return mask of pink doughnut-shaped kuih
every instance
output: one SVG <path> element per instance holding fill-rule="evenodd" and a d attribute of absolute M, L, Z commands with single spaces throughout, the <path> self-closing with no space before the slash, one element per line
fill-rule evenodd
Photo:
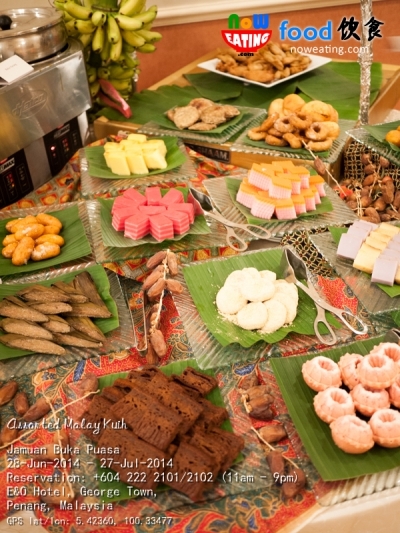
<path fill-rule="evenodd" d="M 370 353 L 378 353 L 390 357 L 397 365 L 400 372 L 400 346 L 395 343 L 386 342 L 388 343 L 381 343 L 374 348 Z"/>
<path fill-rule="evenodd" d="M 364 453 L 374 446 L 374 442 L 372 430 L 368 423 L 354 415 L 345 415 L 340 417 L 330 424 L 332 437 L 336 445 L 341 449 L 347 453 L 356 454 Z"/>
<path fill-rule="evenodd" d="M 377 390 L 373 390 L 366 388 L 360 383 L 353 388 L 350 393 L 357 411 L 366 416 L 370 416 L 378 410 L 381 409 L 385 409 L 390 407 L 389 393 L 385 389 Z"/>
<path fill-rule="evenodd" d="M 358 376 L 361 384 L 372 389 L 386 389 L 395 381 L 398 371 L 398 367 L 392 359 L 386 355 L 379 353 L 370 353 L 364 357 L 358 366 Z"/>
<path fill-rule="evenodd" d="M 390 403 L 395 406 L 395 407 L 400 408 L 400 373 L 399 373 L 396 378 L 395 382 L 387 389 L 389 394 Z"/>
<path fill-rule="evenodd" d="M 341 371 L 341 377 L 343 382 L 349 389 L 353 389 L 359 382 L 359 376 L 358 378 L 357 367 L 364 357 L 359 354 L 353 354 L 347 353 L 341 357 L 338 363 L 338 365 Z"/>
<path fill-rule="evenodd" d="M 313 401 L 316 414 L 325 422 L 329 424 L 341 416 L 349 414 L 355 415 L 355 409 L 353 401 L 349 393 L 344 390 L 337 387 L 331 387 L 320 392 L 315 396 Z"/>
<path fill-rule="evenodd" d="M 304 380 L 310 388 L 318 392 L 322 391 L 330 387 L 339 387 L 342 383 L 340 375 L 340 370 L 336 362 L 324 356 L 318 356 L 305 362 L 302 366 L 302 373 Z"/>
<path fill-rule="evenodd" d="M 384 447 L 392 448 L 400 446 L 400 413 L 393 409 L 383 409 L 375 412 L 370 419 L 369 424 L 372 430 L 374 441 L 381 446 Z"/>

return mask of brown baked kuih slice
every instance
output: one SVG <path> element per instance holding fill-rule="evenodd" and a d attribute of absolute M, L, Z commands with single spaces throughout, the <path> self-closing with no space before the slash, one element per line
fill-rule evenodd
<path fill-rule="evenodd" d="M 202 373 L 198 371 L 191 367 L 187 367 L 180 376 L 174 375 L 174 379 L 181 382 L 199 392 L 201 395 L 205 396 L 218 386 L 217 380 L 213 377 Z"/>
<path fill-rule="evenodd" d="M 216 475 L 218 471 L 218 467 L 211 455 L 200 449 L 182 440 L 179 445 L 178 449 L 173 457 L 173 466 L 165 468 L 165 483 L 170 487 L 183 493 L 194 501 L 200 501 L 203 497 L 203 491 L 210 487 L 210 482 L 215 481 Z"/>
<path fill-rule="evenodd" d="M 162 450 L 166 450 L 178 433 L 182 422 L 182 418 L 178 413 L 174 412 L 149 394 L 138 387 L 133 390 L 112 406 L 110 410 L 113 417 L 119 420 L 124 419 L 125 422 L 138 437 Z"/>
<path fill-rule="evenodd" d="M 218 467 L 218 471 L 222 470 L 222 466 L 225 465 L 229 455 L 229 450 L 227 450 L 223 441 L 217 439 L 211 438 L 207 432 L 198 426 L 188 442 L 192 445 L 207 453 L 212 456 L 215 462 Z"/>
<path fill-rule="evenodd" d="M 173 390 L 171 382 L 165 382 L 157 376 L 154 376 L 151 382 L 144 383 L 138 380 L 135 383 L 136 387 L 144 391 L 161 402 L 165 406 L 169 408 L 171 412 L 179 414 L 183 418 L 177 435 L 184 435 L 192 426 L 203 411 L 203 407 L 195 400 L 179 391 Z"/>
<path fill-rule="evenodd" d="M 198 403 L 203 407 L 203 411 L 200 416 L 196 422 L 196 426 L 199 425 L 205 427 L 205 428 L 218 427 L 226 420 L 230 417 L 226 408 L 215 405 L 205 398 L 199 398 Z"/>
<path fill-rule="evenodd" d="M 110 418 L 107 412 L 113 403 L 106 398 L 100 395 L 94 396 L 87 409 L 82 416 L 81 421 L 82 433 L 95 442 L 99 441 L 103 427 L 104 419 Z M 97 432 L 95 427 L 91 428 L 89 427 L 100 423 L 100 433 Z"/>
<path fill-rule="evenodd" d="M 109 467 L 120 475 L 120 480 L 129 485 L 145 489 L 153 489 L 157 486 L 159 478 L 159 473 L 164 472 L 164 467 L 169 457 L 162 451 L 138 438 L 130 430 L 115 430 L 107 428 L 103 432 L 98 444 L 98 448 L 103 452 L 96 455 L 98 459 L 107 458 L 107 465 L 109 465 L 108 459 L 112 459 L 112 465 Z M 119 448 L 120 454 L 109 453 L 109 449 Z M 157 469 L 152 467 L 155 464 L 159 465 Z"/>
<path fill-rule="evenodd" d="M 101 396 L 105 398 L 114 403 L 115 403 L 124 397 L 126 393 L 124 390 L 118 387 L 114 386 L 108 386 L 103 388 L 101 392 Z"/>
<path fill-rule="evenodd" d="M 235 434 L 219 428 L 212 428 L 207 432 L 208 438 L 218 440 L 225 448 L 228 452 L 228 454 L 225 460 L 221 466 L 221 472 L 223 472 L 231 466 L 238 455 L 244 447 L 244 440 L 241 436 L 235 435 Z"/>

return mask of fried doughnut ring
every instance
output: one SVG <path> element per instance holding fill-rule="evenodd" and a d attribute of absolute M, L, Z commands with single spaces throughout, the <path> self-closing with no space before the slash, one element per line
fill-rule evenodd
<path fill-rule="evenodd" d="M 325 125 L 324 126 L 328 128 L 328 138 L 336 139 L 339 136 L 340 132 L 340 128 L 338 124 L 336 122 L 332 121 L 327 121 L 323 123 Z"/>
<path fill-rule="evenodd" d="M 286 146 L 288 145 L 287 141 L 282 138 L 279 138 L 272 135 L 266 134 L 265 141 L 268 144 L 273 146 L 277 146 L 281 147 Z"/>
<path fill-rule="evenodd" d="M 329 138 L 323 141 L 310 141 L 307 143 L 307 147 L 314 152 L 325 151 L 329 150 L 332 147 L 333 139 Z"/>
<path fill-rule="evenodd" d="M 297 112 L 289 117 L 289 121 L 294 127 L 295 128 L 299 130 L 305 130 L 309 128 L 312 122 L 310 116 L 306 114 L 301 112 Z"/>
<path fill-rule="evenodd" d="M 297 149 L 302 148 L 302 143 L 301 138 L 292 133 L 286 133 L 284 134 L 283 135 L 283 139 L 287 141 L 289 144 L 291 148 Z"/>
<path fill-rule="evenodd" d="M 274 126 L 274 128 L 282 133 L 290 133 L 294 131 L 294 128 L 290 121 L 289 117 L 285 117 L 275 121 Z"/>
<path fill-rule="evenodd" d="M 260 127 L 260 131 L 264 131 L 266 132 L 272 127 L 273 127 L 275 121 L 279 118 L 279 114 L 277 113 L 273 113 L 272 115 L 267 117 L 261 124 Z"/>
<path fill-rule="evenodd" d="M 267 133 L 276 137 L 280 138 L 284 135 L 282 134 L 284 133 L 280 132 L 273 127 L 267 131 Z"/>
<path fill-rule="evenodd" d="M 260 127 L 256 127 L 251 129 L 247 132 L 247 135 L 250 139 L 255 141 L 264 140 L 267 134 L 265 131 L 261 131 L 261 129 Z"/>
<path fill-rule="evenodd" d="M 310 126 L 305 132 L 305 136 L 309 139 L 315 141 L 322 141 L 327 139 L 329 131 L 329 129 L 325 124 L 325 122 L 313 122 Z"/>

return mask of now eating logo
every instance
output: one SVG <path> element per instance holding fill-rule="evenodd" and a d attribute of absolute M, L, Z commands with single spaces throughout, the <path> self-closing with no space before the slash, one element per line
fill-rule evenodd
<path fill-rule="evenodd" d="M 269 25 L 269 15 L 265 14 L 253 14 L 252 18 L 246 17 L 240 19 L 237 14 L 231 14 L 228 19 L 228 30 L 221 30 L 222 36 L 227 45 L 234 49 L 237 52 L 242 53 L 247 52 L 251 53 L 256 52 L 268 42 L 273 32 L 267 29 Z"/>

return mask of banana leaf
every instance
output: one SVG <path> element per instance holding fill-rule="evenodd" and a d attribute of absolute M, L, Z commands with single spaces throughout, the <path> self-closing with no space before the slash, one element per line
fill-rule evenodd
<path fill-rule="evenodd" d="M 41 261 L 33 261 L 29 260 L 27 264 L 18 266 L 12 264 L 11 259 L 7 259 L 2 256 L 0 258 L 0 270 L 1 276 L 5 276 L 37 271 L 78 259 L 91 254 L 92 250 L 79 214 L 78 205 L 57 211 L 55 210 L 50 213 L 59 219 L 63 225 L 60 235 L 64 238 L 65 244 L 61 248 L 61 253 L 55 257 Z M 8 233 L 5 227 L 9 219 L 0 220 L 0 243 Z"/>
<path fill-rule="evenodd" d="M 236 196 L 240 186 L 241 180 L 227 177 L 225 180 L 226 186 L 232 201 L 237 209 L 239 209 L 246 218 L 249 224 L 262 225 L 267 225 L 269 221 L 265 219 L 259 218 L 252 215 L 250 209 L 236 201 Z M 333 207 L 331 201 L 326 197 L 321 197 L 321 204 L 316 206 L 316 210 L 299 215 L 298 218 L 302 218 L 310 216 L 317 216 L 332 211 Z M 288 220 L 279 220 L 273 217 L 273 222 L 280 222 L 284 223 Z M 316 173 L 312 168 L 309 173 L 315 175 Z"/>
<path fill-rule="evenodd" d="M 134 240 L 124 236 L 123 232 L 116 231 L 112 226 L 112 219 L 111 210 L 114 203 L 115 199 L 98 199 L 101 205 L 101 227 L 103 242 L 106 247 L 118 247 L 122 248 L 129 247 L 134 247 L 145 244 L 160 244 L 160 241 L 158 241 L 149 234 L 145 237 L 138 240 Z M 201 235 L 210 233 L 211 231 L 203 215 L 195 216 L 195 220 L 186 233 L 174 236 L 173 241 L 178 241 L 190 234 L 193 235 Z M 188 192 L 188 188 L 183 188 L 177 187 L 177 189 L 182 191 L 186 201 Z M 167 193 L 169 189 L 160 189 L 163 196 Z M 168 247 L 168 241 L 163 241 L 165 247 Z"/>
<path fill-rule="evenodd" d="M 363 128 L 373 137 L 378 141 L 390 146 L 395 152 L 400 152 L 400 147 L 390 142 L 386 141 L 385 137 L 388 132 L 392 130 L 396 130 L 400 125 L 400 121 L 396 121 L 394 122 L 376 125 L 364 125 Z"/>
<path fill-rule="evenodd" d="M 316 415 L 313 406 L 313 399 L 316 393 L 307 386 L 303 379 L 301 371 L 303 363 L 318 355 L 314 353 L 310 355 L 280 358 L 271 358 L 270 363 L 279 386 L 284 400 L 297 431 L 308 455 L 324 481 L 333 481 L 356 478 L 363 475 L 379 473 L 399 466 L 400 462 L 400 448 L 383 448 L 377 445 L 367 452 L 359 455 L 347 454 L 340 449 L 334 444 L 329 426 Z M 354 353 L 365 355 L 376 345 L 383 341 L 383 337 L 354 342 L 344 347 L 336 348 L 318 353 L 337 362 L 344 353 Z"/>
<path fill-rule="evenodd" d="M 247 349 L 260 341 L 272 344 L 280 341 L 293 331 L 305 335 L 314 335 L 314 328 L 313 323 L 317 313 L 314 302 L 303 291 L 299 290 L 299 301 L 297 315 L 292 324 L 281 328 L 272 334 L 261 334 L 257 332 L 244 330 L 223 318 L 218 312 L 215 302 L 217 293 L 224 283 L 228 275 L 235 270 L 239 270 L 248 267 L 254 267 L 260 270 L 270 269 L 279 275 L 281 270 L 280 264 L 283 253 L 281 249 L 274 249 L 245 255 L 215 260 L 202 261 L 198 264 L 192 264 L 183 268 L 183 274 L 191 296 L 196 307 L 203 321 L 211 333 L 223 347 L 233 343 L 238 343 Z M 327 312 L 327 318 L 335 327 L 340 324 Z"/>
<path fill-rule="evenodd" d="M 109 281 L 106 272 L 102 266 L 98 265 L 94 265 L 84 269 L 92 276 L 98 292 L 108 309 L 113 315 L 109 318 L 92 319 L 95 324 L 100 328 L 103 333 L 107 333 L 119 327 L 118 310 L 116 304 L 111 295 Z M 32 354 L 33 352 L 0 345 L 0 360 L 23 356 Z M 31 283 L 23 284 L 0 284 L 0 301 L 7 296 L 14 295 L 19 291 L 31 285 Z M 44 286 L 49 286 L 57 281 L 63 281 L 67 283 L 72 280 L 80 273 L 79 269 L 55 278 L 36 282 Z M 0 335 L 4 334 L 0 330 Z"/>
<path fill-rule="evenodd" d="M 128 485 L 123 482 L 113 479 L 113 481 L 104 481 L 108 475 L 111 479 L 116 476 L 114 471 L 110 469 L 101 467 L 97 460 L 97 472 L 99 479 L 99 489 L 104 489 L 102 500 L 105 502 L 117 501 L 136 498 L 137 497 L 129 494 Z M 203 370 L 199 368 L 195 360 L 183 360 L 174 362 L 160 368 L 161 371 L 168 376 L 175 374 L 180 374 L 189 366 L 201 371 L 205 374 L 210 375 L 215 377 L 213 370 Z M 111 386 L 117 378 L 121 377 L 123 378 L 127 376 L 128 372 L 121 372 L 99 377 L 99 386 L 100 390 L 107 386 Z M 215 405 L 221 407 L 225 407 L 220 389 L 217 387 L 205 397 Z M 233 433 L 233 429 L 229 418 L 220 427 Z M 119 492 L 119 496 L 107 497 L 107 490 L 117 489 Z M 165 485 L 160 485 L 156 488 L 157 492 L 171 489 Z M 244 457 L 240 453 L 235 462 L 239 461 Z"/>
<path fill-rule="evenodd" d="M 197 73 L 193 74 L 185 74 L 184 76 L 190 83 L 194 87 L 195 87 L 202 97 L 209 99 L 215 102 L 224 99 L 236 98 L 241 95 L 243 88 L 243 83 L 233 79 L 223 78 L 219 75 L 214 73 Z"/>
<path fill-rule="evenodd" d="M 377 286 L 390 297 L 392 298 L 400 296 L 400 285 L 396 285 L 396 284 L 392 286 L 376 283 Z M 342 234 L 347 233 L 348 229 L 349 228 L 329 227 L 329 230 L 335 243 L 338 245 Z M 357 270 L 358 275 L 362 276 L 366 276 L 370 279 L 372 277 L 368 274 Z"/>
<path fill-rule="evenodd" d="M 147 174 L 131 174 L 127 176 L 115 175 L 108 166 L 104 158 L 104 146 L 86 147 L 85 150 L 85 154 L 88 162 L 89 174 L 92 176 L 104 179 L 129 179 L 156 175 L 159 174 L 164 174 L 175 168 L 181 166 L 186 160 L 186 155 L 182 152 L 177 144 L 177 137 L 164 137 L 163 140 L 167 149 L 166 162 L 167 160 L 167 167 L 163 169 L 152 170 Z"/>

